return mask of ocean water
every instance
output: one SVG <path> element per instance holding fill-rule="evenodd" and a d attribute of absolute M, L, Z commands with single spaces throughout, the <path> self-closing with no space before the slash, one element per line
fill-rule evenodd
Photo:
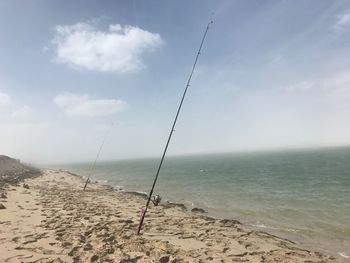
<path fill-rule="evenodd" d="M 155 189 L 155 194 L 160 194 L 164 200 L 183 203 L 189 207 L 200 207 L 208 211 L 208 215 L 223 218 L 230 218 L 237 219 L 251 227 L 285 237 L 297 242 L 305 247 L 345 257 L 350 256 L 350 147 L 335 148 L 244 153 L 219 154 L 191 156 L 171 157 L 166 158 Z M 145 192 L 149 192 L 160 158 L 125 160 L 98 163 L 92 179 L 106 182 L 116 187 L 121 187 L 125 190 Z M 55 168 L 65 169 L 84 176 L 88 175 L 91 163 L 61 165 Z"/>

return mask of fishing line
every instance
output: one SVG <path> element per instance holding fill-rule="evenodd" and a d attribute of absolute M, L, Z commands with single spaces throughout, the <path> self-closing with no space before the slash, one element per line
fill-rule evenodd
<path fill-rule="evenodd" d="M 114 123 L 112 123 L 108 130 L 106 132 L 102 142 L 100 146 L 95 159 L 92 165 L 87 179 L 84 186 L 83 190 L 84 192 L 86 188 L 88 183 L 89 183 L 91 175 L 92 175 L 95 169 L 96 163 L 98 159 L 105 142 L 106 139 L 109 133 L 112 128 L 112 125 L 113 127 Z"/>

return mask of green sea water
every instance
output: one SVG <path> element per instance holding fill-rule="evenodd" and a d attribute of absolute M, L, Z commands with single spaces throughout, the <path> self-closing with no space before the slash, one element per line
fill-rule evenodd
<path fill-rule="evenodd" d="M 276 234 L 290 239 L 306 247 L 345 257 L 350 256 L 350 147 L 333 148 L 245 153 L 220 154 L 173 157 L 168 157 L 165 162 L 154 193 L 161 195 L 163 199 L 183 203 L 189 207 L 201 207 L 208 211 L 211 216 L 237 219 L 253 228 Z M 152 184 L 159 158 L 124 160 L 98 163 L 93 179 L 107 182 L 117 188 L 121 187 L 125 190 L 144 192 L 148 192 Z M 63 165 L 58 167 L 86 176 L 92 163 Z"/>

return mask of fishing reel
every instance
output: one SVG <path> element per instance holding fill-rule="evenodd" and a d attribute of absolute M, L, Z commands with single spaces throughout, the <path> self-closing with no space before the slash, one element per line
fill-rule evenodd
<path fill-rule="evenodd" d="M 152 196 L 151 199 L 152 203 L 156 206 L 158 206 L 161 201 L 161 196 L 159 195 L 154 195 L 156 196 Z"/>

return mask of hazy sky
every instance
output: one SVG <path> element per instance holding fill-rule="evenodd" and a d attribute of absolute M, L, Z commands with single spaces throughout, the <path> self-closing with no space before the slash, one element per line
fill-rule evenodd
<path fill-rule="evenodd" d="M 106 141 L 100 159 L 115 159 L 160 155 L 163 148 L 202 35 L 213 11 L 214 21 L 205 44 L 168 153 L 175 154 L 270 149 L 288 147 L 306 147 L 350 144 L 350 1 L 344 1 L 168 1 L 52 1 L 48 0 L 28 1 L 4 0 L 0 2 L 0 153 L 37 163 L 93 160 L 104 135 L 111 123 L 115 123 Z"/>

